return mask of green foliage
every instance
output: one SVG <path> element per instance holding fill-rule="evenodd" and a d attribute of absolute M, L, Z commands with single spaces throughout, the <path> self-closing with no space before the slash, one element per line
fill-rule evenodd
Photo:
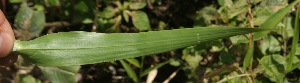
<path fill-rule="evenodd" d="M 129 8 L 134 10 L 138 10 L 144 8 L 146 6 L 146 2 L 133 2 L 129 4 Z"/>
<path fill-rule="evenodd" d="M 183 54 L 182 59 L 186 61 L 188 65 L 192 67 L 193 68 L 194 68 L 198 67 L 199 64 L 198 63 L 204 58 L 201 56 L 196 52 L 188 52 L 193 50 L 191 49 L 192 50 L 188 49 L 185 49 L 184 51 L 183 49 Z M 191 53 L 196 53 L 194 54 L 189 54 Z"/>
<path fill-rule="evenodd" d="M 25 0 L 9 0 L 10 3 L 21 3 Z"/>
<path fill-rule="evenodd" d="M 75 83 L 77 73 L 87 77 L 81 78 L 83 83 L 87 79 L 98 80 L 96 75 L 85 75 L 91 73 L 103 76 L 99 71 L 106 72 L 116 72 L 115 68 L 119 68 L 116 74 L 112 74 L 115 82 L 115 76 L 120 74 L 124 81 L 129 78 L 133 80 L 124 82 L 144 82 L 148 73 L 154 70 L 158 70 L 158 75 L 151 75 L 155 77 L 154 82 L 175 82 L 171 80 L 174 76 L 183 75 L 182 82 L 218 82 L 218 83 L 229 82 L 234 83 L 239 82 L 260 83 L 279 82 L 299 82 L 300 59 L 298 55 L 300 55 L 298 42 L 299 42 L 299 4 L 296 14 L 294 10 L 299 2 L 299 0 L 291 2 L 287 0 L 218 0 L 214 1 L 188 0 L 79 0 L 74 1 L 69 0 L 9 0 L 10 6 L 6 8 L 13 12 L 6 13 L 8 20 L 14 20 L 13 25 L 17 39 L 13 51 L 21 55 L 26 61 L 20 59 L 15 66 L 20 71 L 24 71 L 24 67 L 34 72 L 33 65 L 23 64 L 24 62 L 28 61 L 37 65 L 46 79 L 42 79 L 30 73 L 20 75 L 16 73 L 16 79 L 19 75 L 21 80 L 16 82 L 40 83 L 40 81 L 49 80 L 54 83 Z M 85 65 L 87 64 L 107 64 L 101 62 L 108 62 L 109 66 L 109 70 L 105 70 L 105 66 L 97 67 L 97 65 Z M 127 74 L 119 73 L 123 68 Z M 17 15 L 8 15 L 13 13 L 17 11 Z M 85 32 L 68 32 L 70 31 L 87 31 Z M 80 67 L 70 65 L 84 65 Z M 90 66 L 93 66 L 90 69 L 84 70 Z M 5 2 L 0 4 L 5 7 Z M 177 82 L 181 82 L 177 79 L 173 79 Z M 121 63 L 112 62 L 117 60 Z M 155 55 L 150 57 L 146 55 Z M 3 73 L 2 80 L 5 77 Z M 173 71 L 172 68 L 178 69 Z"/>
<path fill-rule="evenodd" d="M 254 43 L 252 39 L 251 44 L 250 46 L 249 44 L 249 47 L 244 59 L 243 66 L 243 67 L 245 70 L 248 66 L 249 68 L 250 63 L 251 64 L 254 50 Z"/>
<path fill-rule="evenodd" d="M 76 74 L 78 71 L 80 67 L 81 66 L 69 66 L 53 67 L 45 67 L 39 66 L 39 67 L 41 70 L 44 76 L 48 79 L 55 83 L 76 83 Z"/>
<path fill-rule="evenodd" d="M 36 79 L 32 76 L 30 75 L 25 75 L 27 76 L 22 76 L 21 81 L 21 83 L 41 83 L 41 81 Z"/>
<path fill-rule="evenodd" d="M 138 68 L 141 68 L 140 62 L 136 59 L 124 59 L 133 65 Z"/>
<path fill-rule="evenodd" d="M 299 1 L 294 1 L 294 2 L 290 4 L 286 7 L 278 11 L 276 12 L 278 13 L 273 14 L 259 27 L 263 28 L 270 28 L 268 29 L 274 28 L 281 20 L 282 22 L 282 20 L 289 12 L 298 2 Z M 258 33 L 254 33 L 254 38 L 255 40 L 259 39 L 267 34 L 267 32 L 260 32 Z"/>
<path fill-rule="evenodd" d="M 96 13 L 95 10 L 96 10 L 95 6 L 97 6 L 93 3 L 96 1 L 84 0 L 81 0 L 77 1 L 73 1 L 76 3 L 72 5 L 74 5 L 74 11 L 70 13 L 76 13 L 74 14 L 73 15 L 73 22 L 81 22 L 86 24 L 91 23 L 92 23 L 95 16 L 94 14 Z"/>
<path fill-rule="evenodd" d="M 265 72 L 267 73 L 265 73 L 268 78 L 272 81 L 279 83 L 284 83 L 282 82 L 286 81 L 285 76 L 286 71 L 287 63 L 285 59 L 285 58 L 280 55 L 269 55 L 271 56 L 267 56 L 263 57 L 260 61 L 260 64 L 263 66 L 266 71 Z"/>
<path fill-rule="evenodd" d="M 123 3 L 119 1 L 115 1 L 114 4 L 115 5 L 117 5 L 117 7 L 114 7 L 111 5 L 108 6 L 101 11 L 100 10 L 99 17 L 100 17 L 99 19 L 105 20 L 107 21 L 113 19 L 117 19 L 110 23 L 111 24 L 113 25 L 108 26 L 111 29 L 108 29 L 108 31 L 117 32 L 119 31 L 117 26 L 120 25 L 122 20 L 124 19 L 126 23 L 128 23 L 130 22 L 130 18 L 131 16 L 132 23 L 136 28 L 142 31 L 147 30 L 151 30 L 150 22 L 148 16 L 144 11 L 139 11 L 144 8 L 145 8 L 146 4 L 146 2 L 132 2 L 124 1 Z M 102 22 L 100 21 L 98 22 L 102 24 L 104 22 Z M 102 28 L 106 28 L 108 27 L 106 26 L 104 27 L 100 27 Z M 108 23 L 104 23 L 104 25 L 106 24 Z"/>
<path fill-rule="evenodd" d="M 299 18 L 300 11 L 299 8 L 296 12 L 296 17 L 295 16 L 296 20 L 295 18 L 294 28 L 295 26 L 294 30 L 294 34 L 292 43 L 292 47 L 290 53 L 288 55 L 287 71 L 291 71 L 294 69 L 292 69 L 294 61 L 293 63 L 293 61 L 295 57 L 294 58 L 298 44 L 299 38 L 299 29 L 300 31 L 299 26 L 299 19 L 296 19 Z M 298 6 L 299 7 L 300 7 L 299 3 Z"/>
<path fill-rule="evenodd" d="M 16 16 L 15 22 L 14 26 L 15 25 L 17 29 L 16 31 L 19 33 L 16 35 L 20 35 L 21 37 L 20 39 L 23 40 L 27 40 L 32 38 L 35 37 L 39 36 L 39 35 L 43 29 L 43 28 L 45 25 L 45 16 L 43 11 L 41 10 L 34 10 L 28 7 L 29 6 L 25 3 L 24 2 L 21 6 L 21 7 L 19 11 Z M 27 34 L 25 35 L 21 35 L 22 34 Z"/>
<path fill-rule="evenodd" d="M 44 0 L 46 4 L 46 6 L 50 7 L 48 6 L 52 7 L 51 6 L 57 7 L 61 6 L 61 4 L 59 0 Z"/>
<path fill-rule="evenodd" d="M 259 48 L 260 48 L 261 52 L 265 55 L 278 54 L 282 48 L 281 49 L 280 42 L 273 36 L 269 36 L 265 37 L 263 42 L 261 42 L 261 44 Z"/>
<path fill-rule="evenodd" d="M 135 11 L 131 13 L 132 21 L 134 26 L 136 27 L 140 30 L 150 30 L 151 28 L 150 27 L 149 20 L 147 16 L 147 14 L 142 11 Z"/>
<path fill-rule="evenodd" d="M 136 74 L 132 68 L 130 67 L 128 63 L 123 60 L 120 60 L 120 62 L 126 71 L 126 72 L 129 76 L 132 80 L 133 79 L 134 82 L 137 83 L 138 83 L 138 78 Z"/>

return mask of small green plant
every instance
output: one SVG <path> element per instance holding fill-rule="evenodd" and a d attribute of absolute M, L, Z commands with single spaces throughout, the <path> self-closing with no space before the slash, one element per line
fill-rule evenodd
<path fill-rule="evenodd" d="M 146 7 L 146 2 L 144 1 L 126 1 L 122 2 L 120 1 L 116 1 L 114 2 L 109 2 L 111 3 L 117 6 L 118 7 L 113 7 L 113 6 L 108 4 L 108 5 L 103 11 L 99 12 L 99 24 L 103 25 L 100 27 L 101 28 L 107 28 L 107 26 L 103 26 L 104 25 L 106 25 L 109 23 L 113 23 L 113 24 L 110 29 L 114 30 L 118 30 L 119 29 L 118 27 L 121 23 L 122 19 L 124 19 L 126 23 L 129 23 L 130 21 L 130 16 L 131 18 L 131 23 L 138 29 L 142 31 L 147 30 L 151 30 L 151 28 L 148 16 L 147 15 L 144 11 L 142 11 L 140 10 Z M 107 3 L 109 3 L 108 1 Z"/>

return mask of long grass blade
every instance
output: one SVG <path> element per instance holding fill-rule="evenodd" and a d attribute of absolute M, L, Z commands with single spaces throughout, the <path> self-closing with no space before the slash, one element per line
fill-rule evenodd
<path fill-rule="evenodd" d="M 159 53 L 173 50 L 197 44 L 201 42 L 224 38 L 232 36 L 245 34 L 253 32 L 265 31 L 270 29 L 263 29 L 224 27 L 202 27 L 200 28 L 190 28 L 170 30 L 156 31 L 145 32 L 137 33 L 118 33 L 108 34 L 88 32 L 64 32 L 46 35 L 30 41 L 16 41 L 14 47 L 14 51 L 29 61 L 35 64 L 42 66 L 62 66 L 77 65 L 90 64 L 117 60 L 137 57 Z"/>
<path fill-rule="evenodd" d="M 254 44 L 253 40 L 249 42 L 251 42 L 251 43 L 246 54 L 245 59 L 244 57 L 243 68 L 245 69 L 251 64 L 254 50 Z"/>
<path fill-rule="evenodd" d="M 269 17 L 260 27 L 260 28 L 271 29 L 277 26 L 278 23 L 281 22 L 282 19 L 289 13 L 290 13 L 290 11 L 299 1 L 297 0 L 295 1 L 287 6 L 287 7 L 281 9 L 274 14 Z M 264 36 L 268 34 L 268 31 L 264 32 L 258 32 L 254 33 L 253 39 L 255 40 L 259 40 L 260 39 Z"/>
<path fill-rule="evenodd" d="M 123 60 L 120 60 L 120 62 L 126 71 L 126 72 L 131 79 L 136 83 L 138 83 L 138 79 L 137 75 L 131 67 L 130 65 L 129 67 L 129 64 Z"/>
<path fill-rule="evenodd" d="M 289 52 L 288 57 L 287 61 L 288 59 L 287 63 L 288 61 L 287 66 L 287 72 L 292 71 L 291 68 L 292 70 L 293 62 L 293 57 L 295 57 L 295 54 L 297 49 L 299 37 L 299 14 L 300 10 L 298 9 L 297 8 L 296 18 L 295 16 L 294 30 L 294 34 L 292 42 L 292 47 L 290 53 Z M 300 4 L 298 4 L 298 8 L 300 8 Z"/>

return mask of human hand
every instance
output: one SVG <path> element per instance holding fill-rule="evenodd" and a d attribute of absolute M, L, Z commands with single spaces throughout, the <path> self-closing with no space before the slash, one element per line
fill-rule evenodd
<path fill-rule="evenodd" d="M 5 17 L 2 11 L 0 9 L 0 66 L 9 66 L 13 64 L 17 59 L 18 56 L 16 54 L 10 53 L 12 50 L 14 44 L 15 38 L 14 33 L 9 23 Z"/>

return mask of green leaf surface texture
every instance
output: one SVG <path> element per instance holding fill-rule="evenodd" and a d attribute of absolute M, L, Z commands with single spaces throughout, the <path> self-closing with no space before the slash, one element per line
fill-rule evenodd
<path fill-rule="evenodd" d="M 292 42 L 292 47 L 290 53 L 288 55 L 288 64 L 287 69 L 288 71 L 292 71 L 293 59 L 297 50 L 298 43 L 299 39 L 299 21 L 298 17 L 299 19 L 300 10 L 298 9 L 297 8 L 296 18 L 295 16 L 294 30 L 294 34 Z M 298 7 L 300 7 L 300 4 L 298 4 Z"/>
<path fill-rule="evenodd" d="M 46 22 L 45 23 L 46 19 L 44 13 L 44 11 L 36 10 L 31 9 L 26 3 L 23 3 L 21 6 L 21 7 L 16 16 L 14 25 L 16 28 L 15 32 L 16 31 L 19 34 L 28 34 L 26 35 L 19 35 L 22 36 L 18 39 L 26 40 L 30 39 L 39 35 L 42 31 Z"/>
<path fill-rule="evenodd" d="M 40 81 L 36 79 L 31 75 L 25 75 L 27 76 L 22 76 L 20 81 L 22 82 L 20 83 L 42 83 Z"/>
<path fill-rule="evenodd" d="M 150 22 L 148 16 L 145 12 L 141 11 L 133 11 L 131 17 L 132 15 L 132 21 L 134 26 L 138 29 L 142 31 L 145 30 L 150 30 L 151 29 Z"/>
<path fill-rule="evenodd" d="M 40 69 L 44 76 L 53 83 L 76 83 L 76 75 L 78 71 L 80 68 L 80 66 L 70 66 L 54 67 L 45 67 L 39 66 Z"/>
<path fill-rule="evenodd" d="M 126 59 L 127 62 L 135 66 L 136 67 L 141 68 L 140 62 L 136 59 Z"/>
<path fill-rule="evenodd" d="M 296 1 L 295 1 L 287 6 L 281 9 L 274 14 L 269 17 L 260 27 L 263 28 L 267 28 L 265 29 L 269 28 L 270 29 L 276 27 L 277 24 L 285 17 L 286 17 L 287 14 L 291 12 L 289 11 L 300 1 L 298 0 Z M 258 40 L 260 39 L 267 34 L 269 33 L 267 32 L 260 32 L 258 33 L 254 33 L 254 40 Z"/>
<path fill-rule="evenodd" d="M 147 5 L 146 2 L 134 2 L 136 3 L 131 3 L 129 4 L 129 8 L 135 10 L 141 9 L 145 7 Z"/>
<path fill-rule="evenodd" d="M 264 31 L 269 29 L 248 28 L 222 27 L 199 27 L 197 28 L 189 28 L 169 30 L 158 31 L 154 31 L 135 33 L 114 33 L 108 34 L 104 33 L 84 32 L 63 32 L 51 34 L 37 38 L 33 40 L 29 41 L 16 41 L 14 47 L 14 52 L 18 53 L 24 58 L 33 63 L 42 66 L 64 66 L 75 65 L 92 64 L 97 63 L 137 57 L 159 53 L 173 50 L 189 46 L 195 45 L 201 42 L 224 38 L 232 36 L 245 34 L 253 32 Z"/>
<path fill-rule="evenodd" d="M 123 60 L 119 60 L 122 65 L 126 71 L 126 72 L 131 79 L 136 83 L 138 82 L 138 78 L 135 72 L 129 64 Z"/>
<path fill-rule="evenodd" d="M 244 59 L 243 63 L 243 67 L 245 70 L 248 66 L 249 68 L 249 66 L 252 62 L 253 55 L 254 49 L 254 41 L 252 40 L 247 52 Z"/>
<path fill-rule="evenodd" d="M 264 57 L 259 60 L 261 61 L 259 61 L 262 66 L 265 70 L 265 75 L 272 81 L 278 83 L 286 83 L 284 82 L 283 82 L 285 78 L 285 77 L 284 73 L 286 72 L 287 62 L 286 62 L 284 57 L 280 55 L 272 55 L 268 56 L 264 56 Z"/>

